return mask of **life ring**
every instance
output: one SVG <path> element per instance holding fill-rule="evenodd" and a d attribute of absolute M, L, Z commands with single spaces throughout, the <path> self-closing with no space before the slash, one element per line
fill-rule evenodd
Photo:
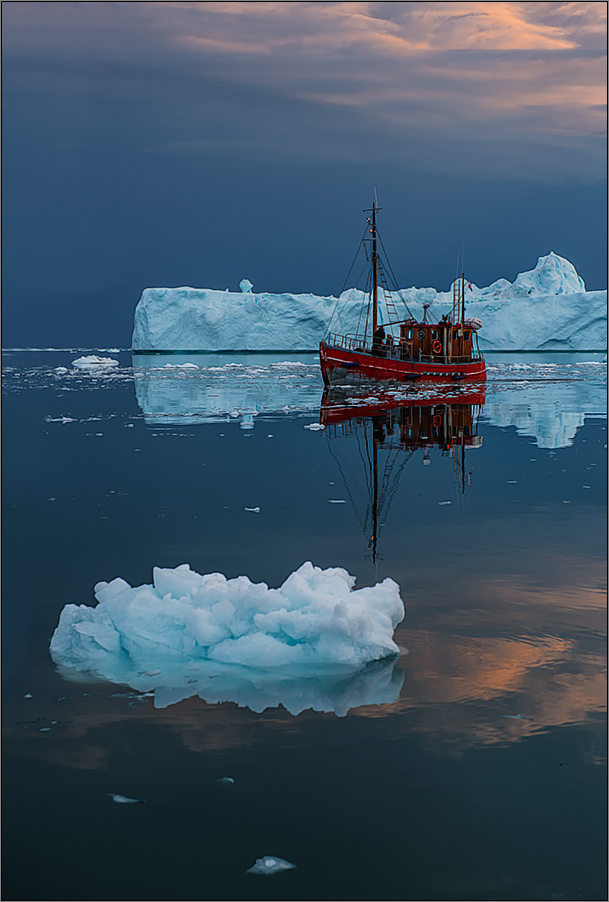
<path fill-rule="evenodd" d="M 441 425 L 442 423 L 442 417 L 439 415 L 434 415 L 433 420 L 433 425 L 437 427 Z"/>
<path fill-rule="evenodd" d="M 435 340 L 432 345 L 432 349 L 435 354 L 439 354 L 442 350 L 442 345 L 440 341 L 439 340 Z"/>

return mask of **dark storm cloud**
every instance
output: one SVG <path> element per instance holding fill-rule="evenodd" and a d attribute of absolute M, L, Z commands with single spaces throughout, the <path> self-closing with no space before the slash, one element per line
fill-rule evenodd
<path fill-rule="evenodd" d="M 13 344 L 129 343 L 134 307 L 143 287 L 156 285 L 237 286 L 240 278 L 251 278 L 258 290 L 339 292 L 359 236 L 361 211 L 378 187 L 386 234 L 395 236 L 393 264 L 401 284 L 449 288 L 456 251 L 465 242 L 472 279 L 479 285 L 534 267 L 537 257 L 552 250 L 572 260 L 591 287 L 602 287 L 605 275 L 603 191 L 599 181 L 605 177 L 604 112 L 604 3 L 407 2 L 378 3 L 254 2 L 3 3 L 4 338 Z"/>
<path fill-rule="evenodd" d="M 603 130 L 604 66 L 600 44 L 604 33 L 597 3 L 564 4 L 470 3 L 286 3 L 282 2 L 128 3 L 5 3 L 5 51 L 9 68 L 14 55 L 45 65 L 51 82 L 65 76 L 64 88 L 88 103 L 132 104 L 136 121 L 149 111 L 166 125 L 151 139 L 145 130 L 139 137 L 137 149 L 254 154 L 396 162 L 430 171 L 461 172 L 491 177 L 595 180 L 604 177 L 605 167 L 598 140 Z"/>

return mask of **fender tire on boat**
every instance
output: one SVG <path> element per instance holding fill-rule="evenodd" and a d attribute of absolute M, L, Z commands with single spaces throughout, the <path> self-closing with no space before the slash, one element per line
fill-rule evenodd
<path fill-rule="evenodd" d="M 439 354 L 442 350 L 442 346 L 440 342 L 441 341 L 435 340 L 432 345 L 432 349 L 435 354 Z"/>

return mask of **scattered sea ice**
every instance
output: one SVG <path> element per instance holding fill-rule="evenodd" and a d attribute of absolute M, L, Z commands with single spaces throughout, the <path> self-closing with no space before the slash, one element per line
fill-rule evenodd
<path fill-rule="evenodd" d="M 252 512 L 259 513 L 261 509 L 259 506 L 251 508 L 247 507 L 244 508 L 245 512 L 246 511 Z"/>
<path fill-rule="evenodd" d="M 79 369 L 104 368 L 112 368 L 119 365 L 119 361 L 111 358 L 101 357 L 95 355 L 91 355 L 78 358 L 71 362 L 73 366 Z"/>
<path fill-rule="evenodd" d="M 346 501 L 342 499 L 328 499 L 328 503 L 338 504 L 342 504 L 347 502 Z"/>
<path fill-rule="evenodd" d="M 316 431 L 325 429 L 325 426 L 319 423 L 310 423 L 312 424 L 305 425 L 304 428 L 312 431 Z"/>
<path fill-rule="evenodd" d="M 296 868 L 295 865 L 281 858 L 269 856 L 265 856 L 256 860 L 255 864 L 246 871 L 246 873 L 269 875 Z"/>
<path fill-rule="evenodd" d="M 221 785 L 230 785 L 235 783 L 235 780 L 231 777 L 224 777 L 217 779 L 217 783 Z"/>
<path fill-rule="evenodd" d="M 31 698 L 34 696 L 30 693 L 28 693 L 24 695 L 24 698 Z"/>
<path fill-rule="evenodd" d="M 124 795 L 113 793 L 107 793 L 112 799 L 116 803 L 123 804 L 127 804 L 144 803 L 145 800 L 141 799 L 136 799 L 124 796 Z"/>
<path fill-rule="evenodd" d="M 449 505 L 453 503 L 449 500 L 445 501 L 441 501 L 437 504 L 441 506 L 445 505 Z"/>

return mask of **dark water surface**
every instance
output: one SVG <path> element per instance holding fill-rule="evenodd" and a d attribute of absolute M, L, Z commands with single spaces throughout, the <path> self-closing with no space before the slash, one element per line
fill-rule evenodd
<path fill-rule="evenodd" d="M 595 354 L 490 355 L 486 404 L 468 403 L 467 389 L 453 399 L 428 396 L 420 386 L 387 404 L 341 405 L 320 412 L 322 390 L 314 356 L 220 355 L 162 358 L 127 353 L 51 351 L 3 354 L 4 900 L 467 900 L 606 899 L 606 367 Z M 196 695 L 160 708 L 127 686 L 59 675 L 49 653 L 49 641 L 66 603 L 94 605 L 93 585 L 120 575 L 133 586 L 151 582 L 152 566 L 191 568 L 278 586 L 307 559 L 321 567 L 345 567 L 364 587 L 389 576 L 399 583 L 407 613 L 394 638 L 407 651 L 385 672 L 393 701 L 363 705 L 373 674 L 341 688 L 348 715 L 308 709 L 294 717 L 281 705 L 256 714 L 241 701 L 210 704 Z M 267 878 L 244 873 L 263 855 L 281 856 L 298 868 Z M 121 361 L 111 370 L 78 370 L 71 362 L 87 352 Z M 371 541 L 372 463 L 376 452 L 379 478 L 377 549 Z M 143 805 L 114 804 L 108 792 L 147 800 Z"/>

